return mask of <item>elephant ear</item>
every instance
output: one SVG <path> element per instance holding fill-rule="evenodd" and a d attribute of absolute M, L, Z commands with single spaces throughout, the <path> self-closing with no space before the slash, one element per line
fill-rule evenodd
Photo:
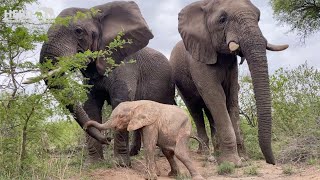
<path fill-rule="evenodd" d="M 183 41 L 185 46 L 187 50 L 195 60 L 197 60 L 206 64 L 215 64 L 217 61 L 217 54 L 212 45 L 211 40 L 210 34 L 207 28 L 205 13 L 203 8 L 209 1 L 198 1 L 187 6 L 179 12 L 178 21 L 179 21 L 178 25 L 178 29 Z"/>
<path fill-rule="evenodd" d="M 148 110 L 146 106 L 147 105 L 142 105 L 134 109 L 134 110 L 132 118 L 129 123 L 127 129 L 127 131 L 133 131 L 152 124 L 156 121 L 156 117 L 154 117 L 151 115 L 155 112 L 154 111 L 150 111 L 149 107 Z"/>
<path fill-rule="evenodd" d="M 128 39 L 132 40 L 132 44 L 126 44 L 121 48 L 117 49 L 112 56 L 114 57 L 116 61 L 121 61 L 125 57 L 134 53 L 145 47 L 153 37 L 153 35 L 150 30 L 145 20 L 142 15 L 138 6 L 135 2 L 129 1 L 131 2 L 121 1 L 116 1 L 93 7 L 93 9 L 101 11 L 96 15 L 101 25 L 101 34 L 100 49 L 104 49 L 109 43 L 111 43 L 121 30 L 124 34 L 123 39 Z M 107 68 L 100 62 L 98 67 L 97 65 L 97 69 Z"/>

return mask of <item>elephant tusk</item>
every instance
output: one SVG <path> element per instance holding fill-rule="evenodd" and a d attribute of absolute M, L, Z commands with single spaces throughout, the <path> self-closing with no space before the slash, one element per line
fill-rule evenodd
<path fill-rule="evenodd" d="M 26 79 L 28 80 L 23 81 L 22 84 L 31 84 L 38 81 L 38 77 L 40 76 L 36 77 L 31 77 Z"/>
<path fill-rule="evenodd" d="M 44 78 L 50 77 L 51 76 L 59 72 L 59 70 L 60 72 L 62 68 L 60 67 L 57 69 L 49 71 L 47 75 L 43 75 L 46 76 Z"/>
<path fill-rule="evenodd" d="M 286 44 L 284 45 L 274 45 L 269 43 L 268 42 L 267 47 L 266 49 L 272 51 L 282 51 L 288 48 L 290 46 Z"/>
<path fill-rule="evenodd" d="M 31 84 L 47 78 L 59 72 L 59 70 L 60 72 L 62 68 L 60 66 L 58 69 L 52 70 L 50 71 L 46 74 L 34 77 L 27 78 L 27 80 L 21 83 L 24 84 Z"/>
<path fill-rule="evenodd" d="M 229 44 L 229 48 L 231 52 L 233 52 L 239 49 L 240 45 L 234 42 L 230 42 Z"/>

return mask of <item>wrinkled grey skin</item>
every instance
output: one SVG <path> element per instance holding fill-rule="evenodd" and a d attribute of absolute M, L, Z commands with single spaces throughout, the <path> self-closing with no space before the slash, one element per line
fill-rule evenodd
<path fill-rule="evenodd" d="M 238 150 L 241 151 L 243 147 L 239 126 L 238 85 L 238 69 L 236 55 L 237 54 L 247 59 L 253 82 L 254 91 L 256 100 L 259 127 L 259 144 L 267 163 L 275 164 L 274 158 L 271 146 L 271 129 L 272 125 L 271 108 L 271 101 L 266 53 L 266 49 L 277 51 L 287 49 L 287 45 L 280 46 L 270 45 L 262 34 L 258 24 L 260 12 L 249 0 L 206 0 L 193 3 L 185 7 L 179 14 L 179 32 L 182 38 L 173 49 L 170 60 L 173 70 L 175 82 L 196 124 L 198 136 L 206 143 L 209 141 L 205 129 L 202 110 L 204 110 L 209 119 L 212 137 L 216 132 L 221 154 L 218 159 L 219 163 L 226 161 L 241 166 Z"/>
<path fill-rule="evenodd" d="M 106 68 L 109 66 L 103 58 L 88 60 L 88 64 L 86 68 L 81 70 L 83 76 L 89 79 L 87 83 L 93 86 L 88 94 L 88 100 L 83 104 L 72 104 L 67 107 L 81 127 L 86 121 L 93 120 L 102 123 L 101 112 L 103 106 L 106 100 L 111 105 L 113 109 L 121 102 L 143 99 L 149 99 L 163 103 L 174 104 L 174 85 L 172 81 L 171 68 L 167 59 L 163 54 L 151 48 L 145 47 L 153 36 L 140 12 L 136 2 L 116 1 L 93 7 L 93 9 L 101 11 L 90 18 L 80 20 L 75 23 L 70 23 L 69 26 L 58 26 L 50 27 L 48 34 L 48 42 L 44 43 L 41 50 L 40 61 L 42 63 L 51 58 L 56 63 L 56 57 L 67 56 L 90 49 L 91 51 L 102 50 L 113 40 L 119 31 L 123 31 L 125 35 L 123 39 L 131 39 L 134 43 L 125 45 L 123 49 L 119 49 L 112 55 L 116 63 L 125 62 L 133 59 L 137 62 L 122 65 L 113 70 L 108 76 L 105 76 Z M 89 162 L 103 159 L 102 143 L 107 143 L 106 137 L 101 134 L 100 131 L 93 127 L 86 130 L 91 137 L 87 136 L 89 156 Z M 119 165 L 130 165 L 128 146 L 128 132 L 115 132 L 114 137 L 114 152 L 119 161 Z M 62 11 L 58 17 L 74 16 L 77 11 L 86 12 L 90 10 L 79 8 L 69 8 Z M 137 154 L 140 147 L 141 138 L 139 133 L 135 133 L 131 155 Z M 56 87 L 50 86 L 50 88 L 64 88 L 62 87 Z"/>
<path fill-rule="evenodd" d="M 123 102 L 114 109 L 108 121 L 103 124 L 98 123 L 95 121 L 89 121 L 84 125 L 84 129 L 93 126 L 101 130 L 110 129 L 114 129 L 118 131 L 128 131 L 141 130 L 145 153 L 147 171 L 146 176 L 147 179 L 157 179 L 157 175 L 160 175 L 159 170 L 156 165 L 155 158 L 155 150 L 156 146 L 159 146 L 169 162 L 171 169 L 168 176 L 177 176 L 180 172 L 176 161 L 174 157 L 175 156 L 187 167 L 193 179 L 203 179 L 194 166 L 188 155 L 188 141 L 191 136 L 192 125 L 190 120 L 185 111 L 174 105 L 163 104 L 147 100 L 141 100 L 139 101 Z"/>

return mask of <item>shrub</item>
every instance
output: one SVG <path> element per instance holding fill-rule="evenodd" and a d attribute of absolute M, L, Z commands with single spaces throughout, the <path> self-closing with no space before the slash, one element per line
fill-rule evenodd
<path fill-rule="evenodd" d="M 235 165 L 231 163 L 227 162 L 224 162 L 220 164 L 217 169 L 218 174 L 220 175 L 233 174 L 235 170 Z"/>
<path fill-rule="evenodd" d="M 251 176 L 257 176 L 258 174 L 258 167 L 256 166 L 250 166 L 244 169 L 244 174 Z"/>

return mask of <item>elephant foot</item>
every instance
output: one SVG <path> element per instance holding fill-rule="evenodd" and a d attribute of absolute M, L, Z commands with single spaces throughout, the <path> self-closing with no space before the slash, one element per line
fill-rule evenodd
<path fill-rule="evenodd" d="M 192 180 L 205 180 L 200 174 L 198 175 L 194 175 L 196 176 L 192 177 Z"/>
<path fill-rule="evenodd" d="M 221 154 L 217 159 L 217 161 L 219 165 L 224 162 L 227 162 L 233 164 L 237 167 L 242 167 L 242 163 L 241 159 L 238 155 L 238 153 L 234 153 L 236 154 Z"/>
<path fill-rule="evenodd" d="M 120 167 L 131 167 L 131 163 L 129 155 L 122 155 L 119 154 L 115 156 L 116 161 L 116 165 Z"/>

